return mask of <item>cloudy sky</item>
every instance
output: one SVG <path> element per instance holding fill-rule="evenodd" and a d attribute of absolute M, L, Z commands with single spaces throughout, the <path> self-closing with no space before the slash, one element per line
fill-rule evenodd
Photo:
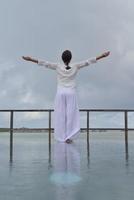
<path fill-rule="evenodd" d="M 131 0 L 114 0 L 110 1 L 104 0 L 70 0 L 66 1 L 62 0 L 11 0 L 0 0 L 0 109 L 12 109 L 52 108 L 56 90 L 56 75 L 55 71 L 43 68 L 31 63 L 26 62 L 21 59 L 21 55 L 26 55 L 41 59 L 48 60 L 54 62 L 61 62 L 61 54 L 63 50 L 70 49 L 73 53 L 73 58 L 72 62 L 77 62 L 98 55 L 104 51 L 108 50 L 112 51 L 110 56 L 89 67 L 81 69 L 77 77 L 77 85 L 80 108 L 125 108 L 134 109 L 134 41 L 133 43 L 134 28 L 133 24 L 134 20 L 134 2 Z M 22 126 L 28 124 L 32 126 L 33 123 L 37 122 L 36 126 L 44 126 L 44 120 L 47 124 L 47 116 L 38 113 L 32 114 L 28 113 L 16 117 L 16 124 Z M 122 124 L 122 116 L 117 117 L 117 114 L 109 114 L 111 122 L 107 122 L 107 126 L 110 123 L 119 126 Z M 9 119 L 9 115 L 0 113 L 1 120 L 0 127 L 8 125 Z M 92 117 L 97 120 L 98 126 L 102 124 L 102 118 Z M 134 114 L 130 114 L 130 122 L 132 118 Z"/>

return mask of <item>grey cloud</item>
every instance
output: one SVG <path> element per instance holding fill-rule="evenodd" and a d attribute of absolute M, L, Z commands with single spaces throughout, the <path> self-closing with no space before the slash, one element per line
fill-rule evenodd
<path fill-rule="evenodd" d="M 10 1 L 5 0 L 0 2 L 0 22 L 1 26 L 0 39 L 0 88 L 1 92 L 0 99 L 0 108 L 49 108 L 53 107 L 53 102 L 56 89 L 56 76 L 55 72 L 41 68 L 36 65 L 25 62 L 21 59 L 21 55 L 29 55 L 40 59 L 44 59 L 56 62 L 61 62 L 60 56 L 62 51 L 67 48 L 71 49 L 73 53 L 73 62 L 83 60 L 96 55 L 107 49 L 111 50 L 111 56 L 108 58 L 86 69 L 80 71 L 77 78 L 79 102 L 80 108 L 84 107 L 89 108 L 134 108 L 133 81 L 134 74 L 133 61 L 133 51 L 134 47 L 133 40 L 134 30 L 133 26 L 134 12 L 133 13 L 134 4 L 132 1 L 118 0 L 109 1 L 103 0 L 98 1 L 94 0 L 83 0 L 85 1 L 73 0 L 65 1 L 59 0 L 55 1 L 29 0 L 28 1 L 16 0 Z"/>

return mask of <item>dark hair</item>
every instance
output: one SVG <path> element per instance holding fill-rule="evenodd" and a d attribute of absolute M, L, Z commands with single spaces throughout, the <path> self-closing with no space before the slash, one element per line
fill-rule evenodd
<path fill-rule="evenodd" d="M 62 59 L 66 66 L 67 66 L 66 69 L 70 69 L 70 67 L 68 65 L 70 62 L 72 58 L 72 54 L 71 51 L 67 50 L 65 50 L 62 54 Z"/>

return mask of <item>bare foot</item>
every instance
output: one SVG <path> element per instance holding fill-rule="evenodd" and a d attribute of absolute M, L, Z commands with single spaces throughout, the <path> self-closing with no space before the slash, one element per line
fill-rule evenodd
<path fill-rule="evenodd" d="M 71 139 L 67 139 L 65 142 L 69 144 L 73 142 Z"/>

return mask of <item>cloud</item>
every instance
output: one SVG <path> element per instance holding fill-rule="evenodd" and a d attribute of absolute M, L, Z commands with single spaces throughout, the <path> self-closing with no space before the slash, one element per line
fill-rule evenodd
<path fill-rule="evenodd" d="M 65 2 L 61 0 L 53 1 L 32 0 L 24 1 L 13 0 L 12 3 L 6 0 L 0 2 L 0 22 L 1 26 L 0 41 L 0 103 L 0 108 L 17 108 L 21 109 L 32 108 L 53 108 L 53 104 L 56 91 L 56 75 L 54 71 L 50 71 L 31 63 L 24 62 L 21 58 L 22 55 L 28 55 L 40 59 L 45 59 L 54 62 L 61 62 L 61 52 L 65 49 L 71 49 L 73 53 L 73 62 L 80 61 L 99 54 L 105 50 L 111 50 L 110 57 L 91 66 L 80 71 L 77 78 L 79 103 L 80 108 L 128 108 L 130 109 L 134 107 L 133 81 L 134 77 L 134 70 L 133 66 L 134 58 L 134 46 L 133 42 L 134 28 L 133 26 L 134 14 L 133 10 L 134 4 L 131 0 L 115 0 L 111 1 L 101 0 L 102 1 L 93 0 L 89 1 L 71 0 Z"/>
<path fill-rule="evenodd" d="M 27 112 L 26 114 L 25 112 L 24 118 L 28 120 L 35 119 L 41 119 L 42 118 L 42 114 L 38 112 L 34 112 L 30 113 L 32 112 Z"/>
<path fill-rule="evenodd" d="M 126 54 L 124 59 L 127 64 L 132 64 L 133 66 L 134 60 L 134 51 L 128 51 Z"/>

